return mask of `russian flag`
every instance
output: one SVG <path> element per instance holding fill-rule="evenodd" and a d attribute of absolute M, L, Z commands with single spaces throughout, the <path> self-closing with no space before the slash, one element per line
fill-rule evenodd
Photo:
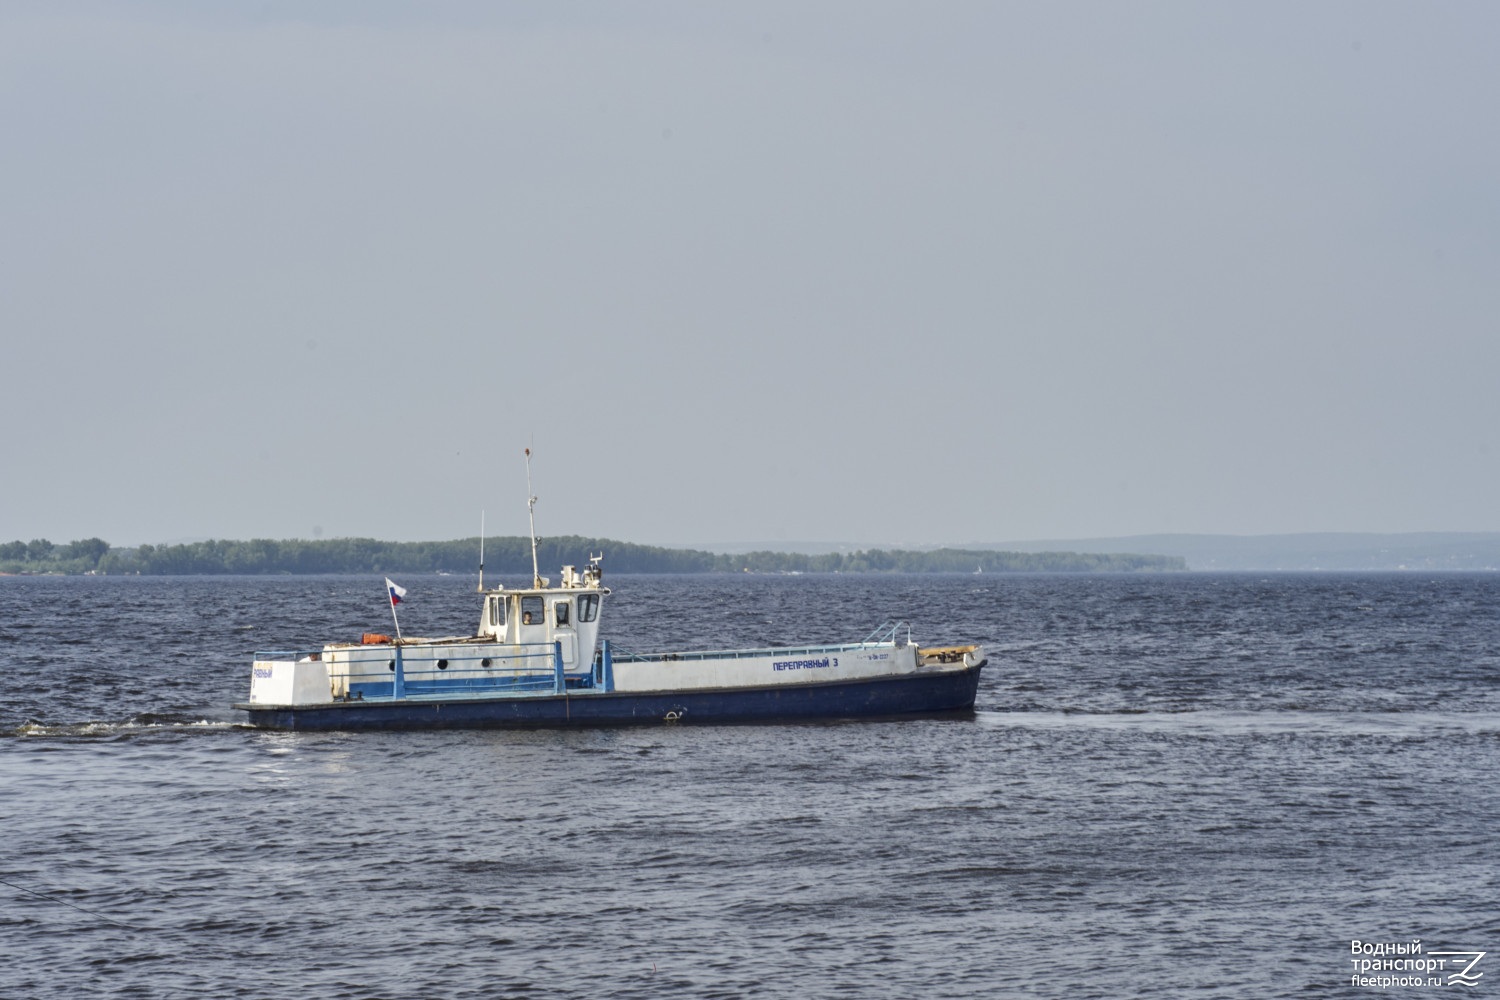
<path fill-rule="evenodd" d="M 402 603 L 407 591 L 393 582 L 389 578 L 385 578 L 385 583 L 389 593 L 390 601 L 393 606 Z"/>

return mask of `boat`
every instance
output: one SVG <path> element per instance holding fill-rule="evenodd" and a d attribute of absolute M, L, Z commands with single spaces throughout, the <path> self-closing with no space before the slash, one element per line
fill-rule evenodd
<path fill-rule="evenodd" d="M 603 584 L 602 555 L 591 556 L 585 569 L 564 565 L 556 587 L 538 573 L 533 495 L 531 498 L 532 582 L 525 588 L 484 587 L 482 540 L 479 589 L 482 599 L 480 622 L 474 635 L 436 638 L 402 637 L 396 607 L 406 592 L 386 579 L 396 636 L 364 632 L 358 641 L 330 642 L 317 649 L 254 653 L 248 702 L 236 704 L 256 727 L 291 730 L 331 730 L 567 726 L 668 722 L 684 723 L 918 715 L 972 711 L 985 658 L 979 644 L 918 647 L 906 622 L 886 622 L 858 641 L 844 644 L 639 654 L 616 649 L 600 632 L 602 608 L 611 590 Z"/>
<path fill-rule="evenodd" d="M 365 632 L 358 641 L 330 642 L 314 650 L 254 653 L 249 700 L 236 705 L 255 727 L 289 730 L 332 730 L 571 726 L 668 722 L 684 723 L 922 715 L 971 711 L 985 657 L 979 644 L 918 647 L 904 622 L 886 622 L 859 641 L 844 644 L 639 654 L 618 650 L 599 632 L 607 588 L 597 557 L 582 571 L 564 565 L 557 585 L 534 575 L 532 587 L 483 589 L 480 623 L 474 636 L 417 638 Z"/>

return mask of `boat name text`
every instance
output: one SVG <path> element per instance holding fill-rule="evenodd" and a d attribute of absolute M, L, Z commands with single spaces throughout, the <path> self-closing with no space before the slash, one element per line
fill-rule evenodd
<path fill-rule="evenodd" d="M 774 661 L 772 665 L 775 671 L 838 667 L 838 659 L 825 657 L 820 659 L 814 659 L 779 661 Z"/>

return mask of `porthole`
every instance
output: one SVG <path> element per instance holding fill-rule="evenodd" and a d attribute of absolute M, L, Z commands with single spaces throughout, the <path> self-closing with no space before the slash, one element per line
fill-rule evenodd
<path fill-rule="evenodd" d="M 490 658 L 483 658 L 481 662 L 482 667 L 488 668 L 492 666 L 492 662 Z"/>
<path fill-rule="evenodd" d="M 437 662 L 437 669 L 442 670 L 446 670 L 448 666 L 448 661 L 445 659 L 439 659 Z"/>

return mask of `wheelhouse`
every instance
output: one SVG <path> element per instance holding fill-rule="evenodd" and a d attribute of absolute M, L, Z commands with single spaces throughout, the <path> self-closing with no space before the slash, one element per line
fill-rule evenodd
<path fill-rule="evenodd" d="M 539 578 L 537 587 L 510 590 L 500 587 L 486 591 L 478 636 L 498 643 L 520 645 L 560 643 L 565 667 L 570 670 L 590 662 L 597 647 L 599 622 L 603 599 L 610 591 L 602 585 L 598 566 L 590 566 L 581 574 L 572 566 L 564 566 L 559 587 L 552 587 L 546 578 Z"/>

